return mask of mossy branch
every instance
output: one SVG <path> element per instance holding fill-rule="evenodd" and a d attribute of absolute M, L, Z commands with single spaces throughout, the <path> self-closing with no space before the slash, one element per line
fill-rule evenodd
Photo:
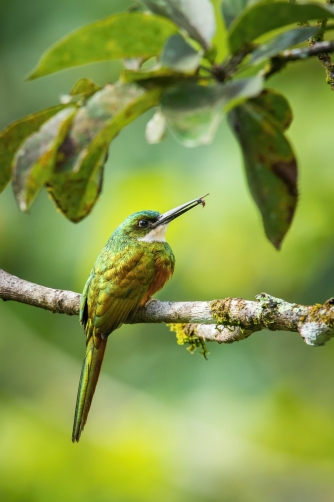
<path fill-rule="evenodd" d="M 334 334 L 334 298 L 330 298 L 323 304 L 308 306 L 292 304 L 280 299 L 275 298 L 265 293 L 256 296 L 256 301 L 251 301 L 238 298 L 229 298 L 204 302 L 161 302 L 157 300 L 150 301 L 137 312 L 131 323 L 161 323 L 172 324 L 171 329 L 177 331 L 178 337 L 191 338 L 190 342 L 197 343 L 195 338 L 207 341 L 215 341 L 219 343 L 229 343 L 245 339 L 253 333 L 265 329 L 272 331 L 283 331 L 298 332 L 307 344 L 314 346 L 324 345 Z M 80 294 L 69 291 L 52 289 L 20 279 L 0 269 L 0 298 L 6 301 L 16 301 L 45 309 L 53 313 L 60 313 L 70 315 L 79 315 Z"/>

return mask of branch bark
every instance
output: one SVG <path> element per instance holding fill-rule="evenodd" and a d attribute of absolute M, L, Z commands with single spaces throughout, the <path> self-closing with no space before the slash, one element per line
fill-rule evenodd
<path fill-rule="evenodd" d="M 286 62 L 306 59 L 306 58 L 320 55 L 321 54 L 330 53 L 334 52 L 334 41 L 322 41 L 318 42 L 311 46 L 303 48 L 297 48 L 289 50 L 283 51 L 279 58 L 285 60 Z"/>
<path fill-rule="evenodd" d="M 334 334 L 334 298 L 330 298 L 322 305 L 318 304 L 310 306 L 292 304 L 280 299 L 275 298 L 265 293 L 256 296 L 256 301 L 250 301 L 239 298 L 228 298 L 204 302 L 163 302 L 156 300 L 151 300 L 137 312 L 131 323 L 162 323 L 171 324 L 171 330 L 182 333 L 186 340 L 197 338 L 208 341 L 216 341 L 220 343 L 229 343 L 245 339 L 253 333 L 265 329 L 272 331 L 282 330 L 299 333 L 307 344 L 314 346 L 324 345 Z M 78 315 L 81 295 L 74 292 L 49 288 L 29 282 L 14 276 L 0 269 L 0 299 L 7 301 L 12 300 L 48 310 L 53 313 L 60 313 L 70 315 Z"/>
<path fill-rule="evenodd" d="M 311 57 L 320 56 L 334 52 L 334 41 L 324 41 L 313 44 L 315 45 L 304 48 L 299 48 L 283 51 L 280 55 L 276 56 L 271 59 L 271 64 L 269 70 L 265 74 L 265 78 L 269 78 L 274 74 L 280 71 L 287 63 L 297 61 L 301 61 Z"/>

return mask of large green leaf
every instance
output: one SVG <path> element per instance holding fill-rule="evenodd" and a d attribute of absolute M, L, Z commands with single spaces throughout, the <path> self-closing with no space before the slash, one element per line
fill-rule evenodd
<path fill-rule="evenodd" d="M 230 28 L 229 38 L 230 48 L 232 53 L 238 52 L 242 47 L 246 46 L 260 36 L 272 30 L 298 22 L 304 22 L 315 19 L 334 18 L 334 8 L 328 5 L 313 2 L 307 3 L 289 3 L 281 1 L 271 3 L 261 2 L 256 4 L 244 10 L 240 17 L 237 18 Z"/>
<path fill-rule="evenodd" d="M 41 125 L 52 116 L 65 107 L 62 105 L 56 105 L 20 119 L 11 124 L 0 133 L 0 193 L 4 189 L 11 179 L 11 167 L 14 154 L 26 137 L 38 130 Z"/>
<path fill-rule="evenodd" d="M 21 211 L 27 211 L 39 192 L 47 181 L 51 174 L 55 163 L 57 151 L 64 139 L 76 111 L 76 107 L 69 107 L 60 111 L 55 115 L 44 123 L 38 132 L 33 133 L 24 141 L 14 157 L 13 166 L 13 190 L 18 204 Z"/>
<path fill-rule="evenodd" d="M 149 108 L 157 104 L 161 91 L 157 88 L 149 88 L 133 83 L 108 85 L 103 89 L 95 93 L 92 97 L 88 99 L 85 105 L 80 108 L 73 122 L 70 130 L 63 144 L 59 150 L 59 159 L 57 165 L 57 172 L 80 171 L 82 162 L 89 148 L 102 138 L 102 144 L 109 143 L 120 130 Z"/>
<path fill-rule="evenodd" d="M 289 103 L 283 95 L 276 91 L 272 89 L 264 89 L 260 95 L 256 99 L 249 101 L 254 104 L 265 110 L 267 114 L 269 114 L 272 121 L 275 121 L 277 127 L 283 132 L 288 129 L 293 119 L 293 113 Z"/>
<path fill-rule="evenodd" d="M 206 49 L 210 48 L 210 43 L 215 33 L 216 27 L 214 10 L 210 0 L 142 0 L 152 12 L 168 18 L 175 22 L 177 25 L 186 30 L 191 37 L 196 40 Z"/>
<path fill-rule="evenodd" d="M 267 237 L 278 250 L 291 223 L 297 203 L 297 163 L 290 145 L 283 133 L 283 129 L 290 123 L 291 112 L 286 100 L 272 91 L 266 90 L 264 94 L 254 99 L 249 100 L 231 111 L 229 115 L 229 122 L 242 148 L 247 179 L 253 197 L 261 212 Z"/>
<path fill-rule="evenodd" d="M 58 160 L 55 171 L 48 183 L 48 190 L 59 208 L 70 220 L 77 222 L 84 218 L 91 210 L 97 199 L 100 192 L 103 172 L 103 166 L 110 141 L 130 122 L 150 108 L 158 104 L 161 92 L 159 88 L 146 88 L 133 83 L 128 83 L 121 85 L 108 85 L 103 90 L 96 92 L 78 112 L 75 117 L 70 130 L 58 152 Z"/>
<path fill-rule="evenodd" d="M 113 15 L 104 20 L 93 23 L 82 28 L 65 37 L 45 52 L 37 66 L 29 78 L 33 79 L 75 66 L 105 60 L 119 58 L 151 57 L 160 53 L 167 38 L 177 31 L 177 27 L 170 21 L 162 17 L 140 12 L 133 12 Z"/>
<path fill-rule="evenodd" d="M 93 151 L 94 155 L 87 156 L 84 167 L 80 173 L 75 172 L 61 173 L 55 173 L 46 185 L 49 193 L 62 213 L 69 219 L 74 222 L 78 222 L 90 213 L 100 194 L 102 187 L 103 179 L 104 165 L 107 159 L 109 143 Z"/>
<path fill-rule="evenodd" d="M 254 4 L 260 0 L 223 0 L 222 5 L 222 12 L 226 27 L 228 28 L 233 21 L 242 13 L 245 8 Z"/>
<path fill-rule="evenodd" d="M 164 67 L 170 68 L 176 71 L 184 73 L 194 73 L 199 66 L 202 54 L 189 45 L 180 34 L 176 34 L 170 37 L 166 43 L 161 56 L 161 65 Z"/>
<path fill-rule="evenodd" d="M 241 79 L 223 84 L 218 84 L 210 86 L 203 86 L 192 83 L 186 83 L 174 86 L 168 89 L 163 93 L 161 101 L 161 111 L 166 120 L 171 131 L 178 140 L 186 146 L 192 147 L 210 143 L 213 141 L 216 131 L 224 113 L 241 101 L 250 97 L 256 96 L 261 92 L 263 84 L 262 77 L 257 76 L 247 79 Z"/>
<path fill-rule="evenodd" d="M 305 27 L 295 28 L 287 31 L 273 38 L 261 45 L 256 49 L 252 53 L 249 62 L 251 64 L 258 64 L 269 58 L 271 58 L 275 56 L 281 52 L 295 45 L 305 41 L 309 38 L 315 35 L 319 31 L 319 27 L 309 27 Z"/>

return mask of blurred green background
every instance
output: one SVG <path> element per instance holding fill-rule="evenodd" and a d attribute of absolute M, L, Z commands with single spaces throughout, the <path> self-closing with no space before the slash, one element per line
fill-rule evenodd
<path fill-rule="evenodd" d="M 78 319 L 51 313 L 20 304 L 0 302 L 0 499 L 4 501 L 37 502 L 47 501 L 188 502 L 327 502 L 334 501 L 334 343 L 317 349 L 306 346 L 297 334 L 262 332 L 241 343 L 226 346 L 210 344 L 209 362 L 177 345 L 173 334 L 164 326 L 124 326 L 112 335 L 98 388 L 84 434 L 78 446 L 71 443 L 71 431 L 76 394 L 85 342 Z M 251 299 L 261 291 L 295 302 L 322 302 L 334 294 L 334 238 L 333 133 L 334 95 L 325 83 L 324 71 L 317 60 L 294 64 L 269 82 L 269 86 L 287 94 L 296 116 L 288 134 L 295 147 L 300 167 L 300 199 L 296 217 L 279 253 L 264 238 L 260 217 L 245 184 L 240 152 L 225 121 L 212 146 L 186 150 L 170 137 L 158 146 L 146 145 L 143 128 L 154 112 L 150 112 L 127 128 L 111 144 L 102 196 L 89 218 L 75 226 L 58 213 L 45 192 L 36 201 L 29 216 L 19 213 L 9 186 L 0 198 L 0 267 L 13 274 L 50 287 L 81 291 L 96 257 L 115 227 L 130 213 L 146 208 L 164 211 L 210 191 L 205 210 L 196 209 L 171 225 L 167 235 L 176 256 L 176 271 L 172 280 L 157 297 L 166 300 L 205 300 L 233 296 Z M 125 8 L 131 1 L 83 0 L 1 0 L 0 5 L 0 128 L 21 116 L 58 102 L 59 95 L 68 91 L 77 79 L 86 75 L 100 84 L 116 80 L 121 63 L 100 63 L 63 72 L 30 83 L 23 80 L 46 48 L 71 30 Z M 224 39 L 221 27 L 217 38 Z"/>

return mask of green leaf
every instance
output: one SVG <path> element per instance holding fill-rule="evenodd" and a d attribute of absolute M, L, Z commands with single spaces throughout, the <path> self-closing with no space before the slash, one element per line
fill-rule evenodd
<path fill-rule="evenodd" d="M 55 115 L 44 123 L 38 132 L 32 133 L 23 143 L 15 155 L 13 163 L 13 189 L 15 197 L 21 211 L 26 212 L 50 176 L 55 163 L 57 151 L 63 141 L 77 110 L 75 107 L 69 107 L 60 111 Z"/>
<path fill-rule="evenodd" d="M 257 95 L 261 92 L 263 83 L 262 77 L 257 76 L 247 79 L 241 79 L 222 84 L 218 84 L 210 86 L 203 86 L 192 83 L 186 83 L 177 85 L 168 89 L 163 93 L 161 101 L 161 111 L 166 120 L 169 127 L 174 136 L 185 146 L 192 147 L 211 143 L 224 113 L 243 100 Z"/>
<path fill-rule="evenodd" d="M 169 68 L 158 67 L 152 70 L 138 70 L 140 71 L 124 69 L 119 80 L 123 83 L 130 82 L 136 82 L 143 81 L 154 80 L 156 85 L 160 81 L 181 80 L 179 79 L 184 78 L 184 74 L 175 71 Z"/>
<path fill-rule="evenodd" d="M 182 73 L 194 73 L 199 66 L 202 54 L 189 45 L 180 34 L 175 34 L 167 40 L 161 56 L 161 66 L 169 68 Z"/>
<path fill-rule="evenodd" d="M 78 222 L 88 215 L 97 201 L 102 188 L 103 179 L 104 165 L 107 159 L 109 143 L 95 150 L 88 155 L 80 173 L 75 172 L 61 173 L 55 173 L 47 184 L 48 191 L 58 208 L 67 218 L 73 222 Z"/>
<path fill-rule="evenodd" d="M 301 4 L 289 3 L 281 1 L 270 3 L 262 2 L 245 9 L 241 15 L 235 21 L 230 27 L 229 40 L 231 52 L 235 53 L 262 35 L 272 30 L 298 22 L 304 22 L 316 19 L 330 18 L 334 18 L 334 8 L 330 6 L 314 2 Z"/>
<path fill-rule="evenodd" d="M 302 27 L 289 30 L 271 39 L 267 42 L 261 45 L 251 53 L 249 64 L 258 64 L 262 62 L 267 59 L 271 58 L 275 56 L 281 52 L 295 45 L 305 41 L 309 38 L 315 35 L 319 31 L 319 27 Z"/>
<path fill-rule="evenodd" d="M 293 117 L 292 110 L 288 101 L 283 95 L 272 89 L 264 89 L 260 95 L 255 98 L 257 99 L 249 101 L 255 103 L 264 110 L 271 116 L 271 120 L 275 121 L 278 128 L 283 132 L 288 129 L 292 121 Z"/>
<path fill-rule="evenodd" d="M 231 111 L 229 115 L 229 122 L 242 148 L 247 179 L 253 197 L 261 212 L 266 235 L 276 248 L 280 249 L 282 241 L 291 223 L 297 203 L 297 163 L 290 145 L 282 131 L 288 122 L 286 101 L 281 99 L 281 110 L 278 96 L 270 91 L 263 96 L 248 101 Z M 263 106 L 270 104 L 269 108 Z M 269 114 L 272 110 L 274 115 Z"/>
<path fill-rule="evenodd" d="M 206 50 L 205 51 L 203 55 L 203 59 L 204 58 L 210 63 L 213 65 L 215 63 L 218 52 L 217 48 L 216 46 L 212 46 Z"/>
<path fill-rule="evenodd" d="M 132 83 L 108 85 L 88 99 L 85 105 L 80 108 L 74 120 L 71 128 L 62 146 L 59 151 L 62 157 L 57 164 L 57 170 L 62 172 L 71 171 L 79 172 L 81 168 L 81 164 L 86 154 L 86 149 L 96 142 L 100 145 L 102 137 L 102 144 L 109 143 L 119 132 L 123 128 L 148 109 L 158 104 L 159 97 L 161 92 L 160 88 L 153 88 L 147 89 L 143 86 Z"/>
<path fill-rule="evenodd" d="M 70 92 L 70 96 L 83 95 L 86 97 L 90 96 L 102 88 L 100 86 L 96 84 L 91 80 L 87 78 L 80 78 L 75 84 L 71 90 Z"/>
<path fill-rule="evenodd" d="M 91 210 L 100 194 L 103 172 L 103 166 L 110 141 L 129 123 L 150 108 L 158 104 L 161 92 L 160 88 L 146 88 L 133 83 L 118 85 L 109 85 L 89 98 L 85 106 L 81 107 L 75 117 L 70 130 L 58 152 L 58 161 L 53 175 L 48 182 L 48 189 L 52 197 L 63 214 L 72 221 L 76 222 L 82 220 Z"/>
<path fill-rule="evenodd" d="M 222 12 L 226 27 L 229 28 L 230 24 L 234 21 L 235 18 L 239 17 L 245 8 L 250 6 L 254 4 L 260 0 L 223 0 L 222 7 Z"/>
<path fill-rule="evenodd" d="M 64 94 L 60 96 L 60 100 L 62 104 L 78 103 L 82 101 L 80 100 L 86 99 L 91 96 L 96 92 L 102 88 L 89 79 L 85 78 L 80 78 L 75 84 L 72 88 L 69 94 Z"/>
<path fill-rule="evenodd" d="M 151 57 L 160 53 L 167 38 L 177 31 L 176 25 L 161 17 L 139 12 L 113 15 L 104 20 L 93 23 L 75 31 L 58 42 L 45 52 L 33 73 L 29 76 L 30 80 L 75 66 L 104 60 L 122 58 Z"/>
<path fill-rule="evenodd" d="M 180 27 L 186 30 L 190 36 L 201 44 L 203 48 L 208 49 L 216 30 L 215 16 L 213 6 L 209 0 L 143 0 L 143 2 L 152 12 L 170 19 Z"/>
<path fill-rule="evenodd" d="M 20 119 L 11 124 L 0 133 L 0 194 L 11 179 L 11 167 L 14 154 L 26 137 L 38 130 L 43 123 L 65 107 L 62 105 L 57 105 L 40 111 Z"/>

